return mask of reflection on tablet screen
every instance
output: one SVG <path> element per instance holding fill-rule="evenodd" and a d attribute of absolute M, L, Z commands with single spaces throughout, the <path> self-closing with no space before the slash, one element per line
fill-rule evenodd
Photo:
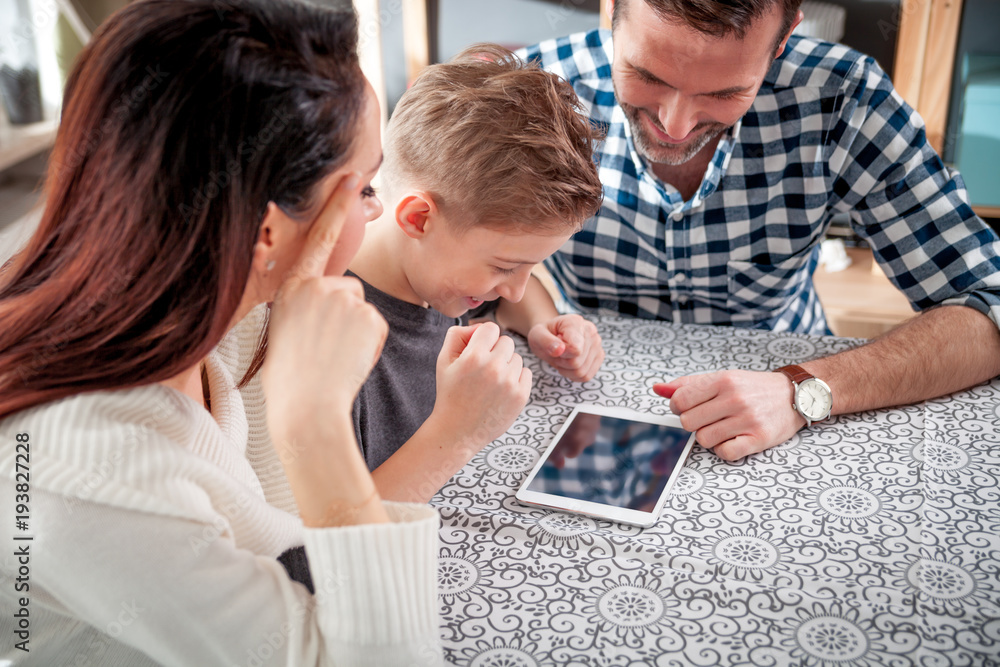
<path fill-rule="evenodd" d="M 654 508 L 685 448 L 691 433 L 679 428 L 579 412 L 527 488 L 534 491 L 624 508 L 648 511 Z"/>

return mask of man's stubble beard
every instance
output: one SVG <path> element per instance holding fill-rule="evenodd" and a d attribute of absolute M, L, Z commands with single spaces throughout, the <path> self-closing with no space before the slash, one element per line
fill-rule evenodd
<path fill-rule="evenodd" d="M 695 127 L 695 131 L 701 128 L 702 133 L 685 144 L 673 145 L 660 142 L 649 135 L 643 125 L 641 118 L 643 114 L 666 134 L 658 122 L 641 109 L 619 102 L 629 124 L 636 149 L 643 158 L 652 163 L 673 166 L 681 165 L 689 161 L 715 139 L 731 127 L 718 123 L 709 123 Z"/>

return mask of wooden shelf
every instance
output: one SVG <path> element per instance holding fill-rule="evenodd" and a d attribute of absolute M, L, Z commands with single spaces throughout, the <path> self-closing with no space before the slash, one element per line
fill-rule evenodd
<path fill-rule="evenodd" d="M 927 140 L 940 155 L 943 151 L 953 66 L 961 21 L 963 0 L 904 0 L 900 6 L 893 83 L 897 91 L 925 119 Z"/>
<path fill-rule="evenodd" d="M 1000 206 L 984 206 L 972 205 L 973 210 L 978 216 L 986 218 L 1000 218 Z"/>
<path fill-rule="evenodd" d="M 58 127 L 58 121 L 52 120 L 26 125 L 0 125 L 0 172 L 40 152 L 49 148 L 53 145 Z"/>
<path fill-rule="evenodd" d="M 888 279 L 875 262 L 869 249 L 849 248 L 847 252 L 852 261 L 851 265 L 842 271 L 828 272 L 821 265 L 816 271 L 813 280 L 831 328 L 837 336 L 869 338 L 885 332 L 902 322 L 916 315 L 906 298 Z"/>

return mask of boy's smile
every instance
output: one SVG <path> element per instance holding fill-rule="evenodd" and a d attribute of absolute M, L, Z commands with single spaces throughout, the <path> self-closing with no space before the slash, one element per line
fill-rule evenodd
<path fill-rule="evenodd" d="M 456 234 L 441 217 L 425 225 L 425 233 L 413 252 L 403 260 L 403 269 L 415 297 L 448 317 L 458 317 L 485 302 L 503 298 L 512 302 L 518 302 L 524 293 L 532 268 L 561 247 L 573 233 L 572 227 L 559 234 L 539 234 L 519 230 L 502 231 L 486 227 L 475 227 Z"/>
<path fill-rule="evenodd" d="M 350 269 L 377 289 L 405 302 L 432 308 L 449 317 L 457 318 L 486 302 L 502 298 L 512 302 L 521 301 L 533 267 L 558 250 L 577 229 L 577 225 L 540 220 L 538 232 L 528 230 L 526 225 L 511 225 L 504 229 L 488 226 L 475 226 L 464 229 L 450 222 L 425 194 L 405 195 L 393 210 L 386 210 L 382 218 L 370 226 L 365 242 Z"/>

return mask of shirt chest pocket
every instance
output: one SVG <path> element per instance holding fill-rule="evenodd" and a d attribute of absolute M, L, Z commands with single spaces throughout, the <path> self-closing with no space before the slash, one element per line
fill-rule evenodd
<path fill-rule="evenodd" d="M 737 260 L 727 261 L 727 276 L 728 286 L 727 307 L 730 312 L 732 322 L 753 325 L 773 318 L 779 315 L 794 302 L 796 295 L 800 294 L 809 278 L 809 268 L 812 251 L 808 251 L 774 263 L 759 263 Z"/>

